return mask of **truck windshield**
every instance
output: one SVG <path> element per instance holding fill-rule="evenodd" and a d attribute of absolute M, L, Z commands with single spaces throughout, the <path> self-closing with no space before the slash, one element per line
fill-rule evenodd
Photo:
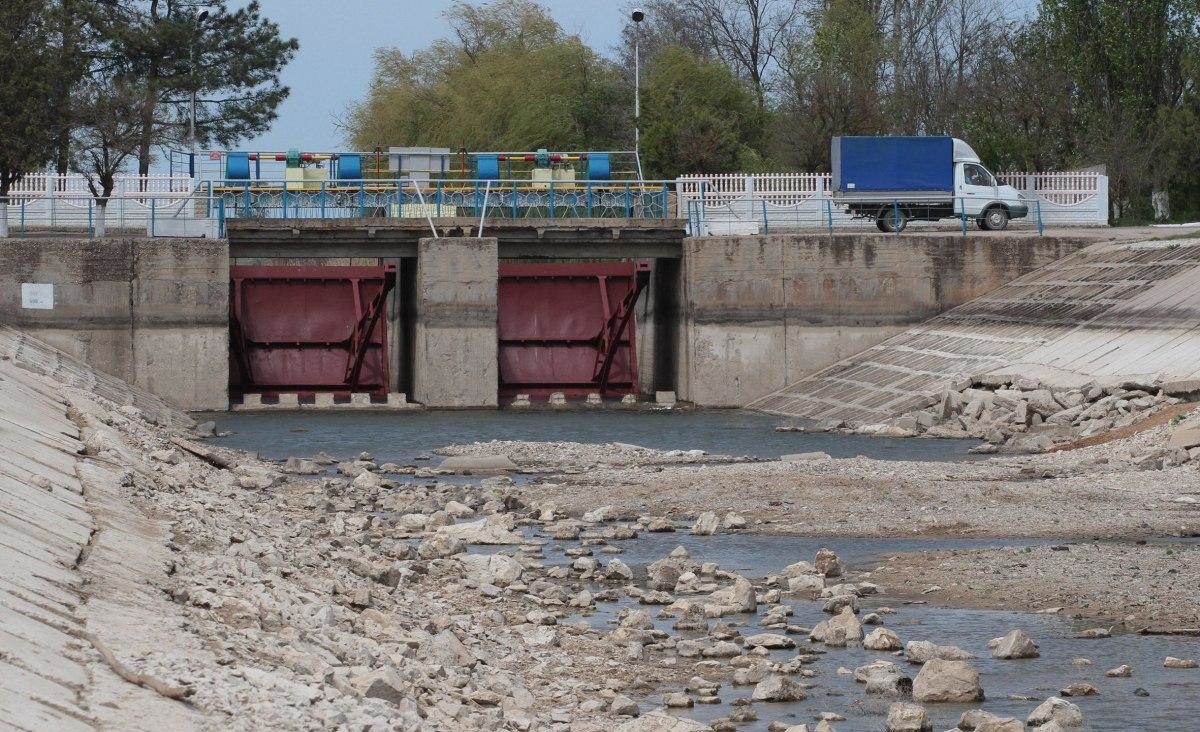
<path fill-rule="evenodd" d="M 995 181 L 991 174 L 982 166 L 974 164 L 964 164 L 964 179 L 967 185 L 988 186 L 995 186 Z"/>

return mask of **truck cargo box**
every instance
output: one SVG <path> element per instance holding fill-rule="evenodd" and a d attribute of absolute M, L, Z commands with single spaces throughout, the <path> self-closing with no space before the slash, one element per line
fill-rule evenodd
<path fill-rule="evenodd" d="M 833 192 L 844 194 L 867 194 L 877 192 L 937 192 L 952 196 L 954 188 L 954 138 L 929 136 L 913 137 L 888 136 L 878 137 L 845 136 L 832 138 L 831 153 Z"/>

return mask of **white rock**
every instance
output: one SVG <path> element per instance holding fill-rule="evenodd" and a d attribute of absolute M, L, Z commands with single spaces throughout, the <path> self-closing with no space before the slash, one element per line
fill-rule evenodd
<path fill-rule="evenodd" d="M 705 511 L 700 514 L 691 528 L 690 533 L 694 535 L 703 536 L 707 536 L 715 534 L 719 527 L 719 521 L 715 512 L 709 511 Z"/>
<path fill-rule="evenodd" d="M 913 699 L 919 702 L 942 702 L 963 703 L 983 700 L 983 691 L 981 687 L 978 672 L 966 662 L 945 660 L 934 658 L 925 663 L 913 683 Z"/>
<path fill-rule="evenodd" d="M 1003 659 L 1020 659 L 1035 658 L 1039 656 L 1038 646 L 1021 629 L 1014 629 L 1004 636 L 989 643 L 992 657 Z"/>
<path fill-rule="evenodd" d="M 1052 722 L 1065 729 L 1070 728 L 1078 728 L 1083 726 L 1083 714 L 1078 706 L 1059 697 L 1050 697 L 1031 712 L 1026 721 L 1030 726 L 1041 727 Z"/>
<path fill-rule="evenodd" d="M 905 702 L 895 702 L 889 707 L 886 724 L 886 732 L 928 732 L 933 728 L 924 706 Z"/>
<path fill-rule="evenodd" d="M 751 697 L 753 701 L 763 701 L 782 702 L 803 700 L 807 697 L 803 688 L 798 684 L 787 677 L 775 675 L 767 678 L 756 684 Z"/>
<path fill-rule="evenodd" d="M 870 650 L 885 651 L 894 651 L 902 648 L 902 642 L 898 635 L 892 631 L 886 628 L 878 627 L 865 637 L 862 643 L 863 647 Z"/>

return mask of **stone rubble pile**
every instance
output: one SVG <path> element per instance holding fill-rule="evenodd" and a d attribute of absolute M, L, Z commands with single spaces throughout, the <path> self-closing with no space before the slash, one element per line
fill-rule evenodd
<path fill-rule="evenodd" d="M 978 452 L 1040 453 L 1076 440 L 1131 425 L 1148 417 L 1164 407 L 1180 403 L 1182 399 L 1164 389 L 1162 383 L 1149 380 L 1116 381 L 1109 383 L 1091 382 L 1075 388 L 1054 387 L 1031 378 L 991 376 L 972 380 L 959 389 L 947 389 L 929 407 L 908 413 L 884 423 L 860 426 L 856 431 L 860 433 L 887 436 L 923 435 L 944 438 L 978 438 L 987 442 Z M 1181 450 L 1174 458 L 1184 461 L 1197 456 Z"/>

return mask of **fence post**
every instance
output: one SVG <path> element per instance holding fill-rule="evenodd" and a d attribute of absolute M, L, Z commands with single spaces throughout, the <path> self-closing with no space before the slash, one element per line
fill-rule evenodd
<path fill-rule="evenodd" d="M 631 218 L 631 213 L 632 209 L 630 197 L 630 184 L 627 180 L 625 184 L 624 199 L 624 208 L 625 218 L 627 219 Z"/>
<path fill-rule="evenodd" d="M 763 224 L 763 228 L 764 234 L 769 234 L 769 225 L 768 220 L 766 202 L 764 198 L 761 201 L 762 208 Z"/>
<path fill-rule="evenodd" d="M 326 181 L 321 181 L 319 193 L 319 214 L 321 219 L 326 218 Z"/>
<path fill-rule="evenodd" d="M 435 208 L 437 217 L 441 218 L 442 214 L 443 184 L 443 181 L 439 179 L 436 184 L 435 193 Z"/>
<path fill-rule="evenodd" d="M 250 193 L 250 186 L 248 181 L 244 186 L 242 217 L 248 217 L 249 215 L 251 202 Z"/>
<path fill-rule="evenodd" d="M 359 218 L 365 218 L 365 183 L 360 179 L 359 186 Z"/>
<path fill-rule="evenodd" d="M 225 200 L 223 196 L 218 202 L 218 238 L 225 238 Z"/>
<path fill-rule="evenodd" d="M 966 236 L 967 232 L 967 217 L 965 205 L 965 197 L 958 197 L 961 204 L 960 209 L 961 213 L 960 217 L 961 221 L 962 236 Z"/>
<path fill-rule="evenodd" d="M 1038 228 L 1039 236 L 1044 236 L 1044 231 L 1040 201 L 1040 197 L 1038 197 L 1035 202 L 1036 202 L 1037 218 L 1037 224 Z"/>
<path fill-rule="evenodd" d="M 155 237 L 156 207 L 156 197 L 150 197 L 150 216 L 149 235 L 151 238 Z"/>
<path fill-rule="evenodd" d="M 88 238 L 94 238 L 93 223 L 93 214 L 92 207 L 94 202 L 92 198 L 88 198 Z"/>
<path fill-rule="evenodd" d="M 832 199 L 827 197 L 825 200 L 826 206 L 826 211 L 828 219 L 828 232 L 831 237 L 833 234 L 832 203 Z"/>
<path fill-rule="evenodd" d="M 26 233 L 25 224 L 25 210 L 29 200 L 25 200 L 20 206 L 20 227 L 21 237 L 24 238 Z"/>
<path fill-rule="evenodd" d="M 512 182 L 512 210 L 513 218 L 515 219 L 519 218 L 519 197 L 517 180 L 516 182 L 515 178 Z"/>
<path fill-rule="evenodd" d="M 287 207 L 288 187 L 285 181 L 285 184 L 282 190 L 282 213 L 281 218 L 286 219 L 287 217 Z"/>
<path fill-rule="evenodd" d="M 898 202 L 895 198 L 893 201 L 894 229 L 894 233 L 898 235 L 900 233 L 899 229 L 900 225 L 900 214 Z"/>
<path fill-rule="evenodd" d="M 549 217 L 552 219 L 556 217 L 554 185 L 553 180 L 549 180 Z"/>

